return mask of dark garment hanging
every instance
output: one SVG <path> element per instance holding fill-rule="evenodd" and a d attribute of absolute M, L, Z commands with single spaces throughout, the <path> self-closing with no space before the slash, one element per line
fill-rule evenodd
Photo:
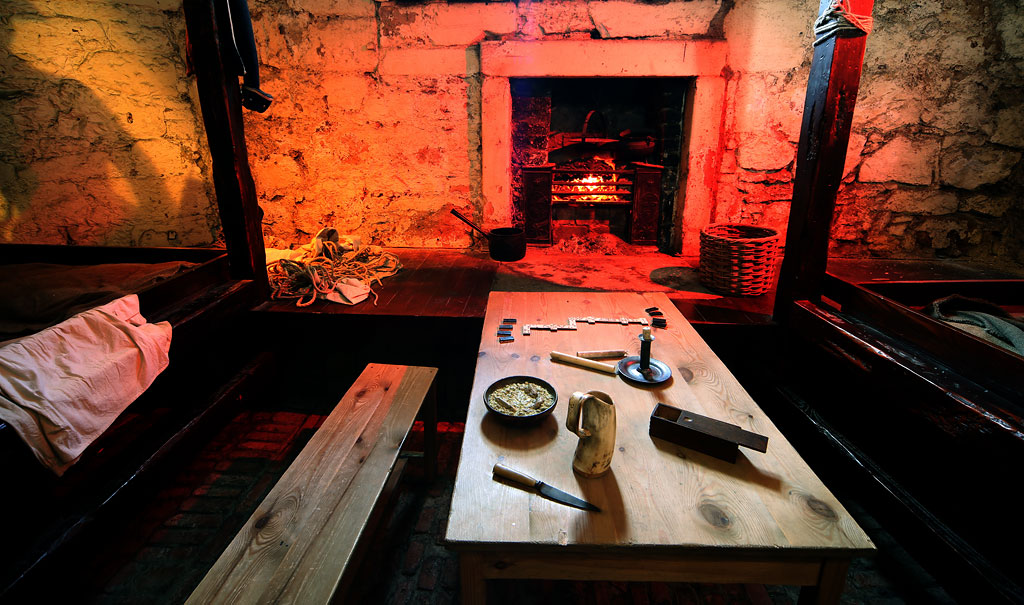
<path fill-rule="evenodd" d="M 242 104 L 245 108 L 262 113 L 268 108 L 273 101 L 273 97 L 259 88 L 260 83 L 259 72 L 259 60 L 247 0 L 226 0 L 231 28 L 233 44 L 240 62 L 240 73 L 243 77 L 242 91 Z"/>

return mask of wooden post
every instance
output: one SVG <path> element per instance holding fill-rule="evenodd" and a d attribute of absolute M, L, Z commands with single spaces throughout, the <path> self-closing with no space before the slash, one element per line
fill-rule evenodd
<path fill-rule="evenodd" d="M 240 85 L 228 58 L 234 49 L 221 43 L 232 35 L 226 28 L 222 33 L 219 23 L 229 23 L 225 15 L 220 14 L 225 8 L 225 3 L 217 3 L 219 10 L 212 0 L 185 0 L 183 5 L 186 23 L 189 55 L 196 78 L 204 124 L 211 153 L 214 184 L 232 277 L 255 280 L 264 296 L 269 292 L 262 228 L 262 211 L 258 204 L 248 161 L 241 110 Z"/>
<path fill-rule="evenodd" d="M 861 32 L 851 35 L 841 32 L 815 46 L 807 90 L 798 150 L 794 189 L 786 240 L 785 254 L 780 273 L 774 308 L 774 320 L 785 323 L 794 300 L 819 300 L 826 267 L 831 225 L 837 192 L 842 178 L 867 36 Z M 851 13 L 870 16 L 874 0 L 849 0 Z M 831 10 L 834 0 L 820 0 L 819 15 Z"/>

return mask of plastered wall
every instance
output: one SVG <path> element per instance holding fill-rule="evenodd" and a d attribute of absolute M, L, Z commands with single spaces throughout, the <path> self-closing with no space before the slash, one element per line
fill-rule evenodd
<path fill-rule="evenodd" d="M 179 1 L 161 0 L 114 2 L 103 0 L 3 0 L 0 9 L 0 241 L 42 243 L 129 246 L 201 246 L 216 242 L 219 221 L 210 182 L 208 153 L 194 98 L 194 83 L 185 73 L 184 24 Z"/>

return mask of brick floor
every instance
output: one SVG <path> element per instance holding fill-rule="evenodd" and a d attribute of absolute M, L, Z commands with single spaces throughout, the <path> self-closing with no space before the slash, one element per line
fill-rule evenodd
<path fill-rule="evenodd" d="M 109 603 L 180 603 L 185 599 L 325 418 L 321 415 L 286 412 L 243 412 L 224 428 L 117 532 L 91 565 L 82 565 L 79 577 L 66 579 L 75 584 L 82 602 Z M 437 479 L 426 484 L 421 466 L 412 462 L 376 539 L 372 572 L 359 575 L 369 581 L 356 588 L 357 602 L 401 605 L 458 603 L 459 585 L 457 557 L 445 548 L 443 539 L 464 426 L 457 423 L 439 423 L 441 460 Z M 489 583 L 492 602 L 525 605 L 537 603 L 638 604 L 646 605 L 736 603 L 761 605 L 796 603 L 797 588 L 779 586 L 549 581 L 507 581 Z M 842 603 L 942 602 L 948 597 L 917 567 L 909 576 L 902 567 L 883 572 L 875 560 L 854 560 Z M 893 574 L 915 578 L 910 589 L 891 580 Z M 422 440 L 422 426 L 417 425 L 409 441 L 413 448 Z M 867 516 L 862 523 L 868 531 L 883 531 Z M 847 507 L 856 515 L 864 515 L 855 504 Z"/>

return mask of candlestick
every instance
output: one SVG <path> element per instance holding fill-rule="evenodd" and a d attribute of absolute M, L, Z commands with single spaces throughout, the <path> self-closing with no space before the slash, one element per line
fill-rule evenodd
<path fill-rule="evenodd" d="M 651 348 L 654 339 L 651 333 L 650 328 L 645 326 L 641 335 L 640 336 L 640 341 L 641 345 L 640 350 L 640 371 L 646 375 L 650 370 Z"/>

